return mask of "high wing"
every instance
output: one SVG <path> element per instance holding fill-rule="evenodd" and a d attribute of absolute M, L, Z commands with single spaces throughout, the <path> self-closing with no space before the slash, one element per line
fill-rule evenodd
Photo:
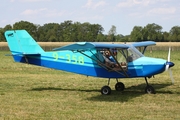
<path fill-rule="evenodd" d="M 125 44 L 115 44 L 105 43 L 91 42 L 79 42 L 77 43 L 76 43 L 69 45 L 53 49 L 53 50 L 57 51 L 66 50 L 76 51 L 77 50 L 79 51 L 84 50 L 99 49 L 105 49 L 120 48 L 124 48 L 126 49 L 130 47 Z"/>
<path fill-rule="evenodd" d="M 76 51 L 77 50 L 84 50 L 97 49 L 101 49 L 105 48 L 106 49 L 119 48 L 126 49 L 132 46 L 137 47 L 144 47 L 144 51 L 143 49 L 144 52 L 147 46 L 155 45 L 157 44 L 153 41 L 146 41 L 144 42 L 137 42 L 129 44 L 120 44 L 106 43 L 90 42 L 79 42 L 69 45 L 68 45 L 61 47 L 53 49 L 53 50 L 57 51 L 66 50 Z"/>
<path fill-rule="evenodd" d="M 143 47 L 152 45 L 156 45 L 157 44 L 153 41 L 146 41 L 142 42 L 136 42 L 131 44 L 135 47 Z"/>
<path fill-rule="evenodd" d="M 157 44 L 153 41 L 146 41 L 142 42 L 136 42 L 128 45 L 131 46 L 131 45 L 137 48 L 144 47 L 142 51 L 141 51 L 143 55 L 145 51 L 148 46 L 156 45 Z"/>

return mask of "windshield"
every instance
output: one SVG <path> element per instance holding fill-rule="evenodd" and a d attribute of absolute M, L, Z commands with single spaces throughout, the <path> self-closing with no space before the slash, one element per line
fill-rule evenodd
<path fill-rule="evenodd" d="M 142 54 L 142 53 L 137 50 L 134 46 L 129 46 L 131 47 L 127 49 L 128 53 L 127 58 L 127 62 L 131 62 L 145 55 Z"/>

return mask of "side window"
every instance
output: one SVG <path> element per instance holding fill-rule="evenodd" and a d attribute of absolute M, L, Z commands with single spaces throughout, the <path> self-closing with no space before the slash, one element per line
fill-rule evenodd
<path fill-rule="evenodd" d="M 117 55 L 117 59 L 119 63 L 123 63 L 121 62 L 126 63 L 127 62 L 126 59 L 126 55 L 127 51 L 125 50 L 119 49 Z"/>
<path fill-rule="evenodd" d="M 104 63 L 103 51 L 99 51 L 98 49 L 97 54 L 97 58 L 100 62 Z"/>

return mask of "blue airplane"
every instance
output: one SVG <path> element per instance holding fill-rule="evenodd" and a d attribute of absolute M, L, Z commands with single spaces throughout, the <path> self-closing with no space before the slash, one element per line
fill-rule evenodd
<path fill-rule="evenodd" d="M 26 30 L 10 30 L 5 32 L 5 37 L 8 43 L 9 48 L 11 52 L 15 62 L 25 63 L 54 69 L 61 70 L 83 75 L 96 77 L 107 78 L 108 84 L 101 88 L 101 94 L 106 95 L 111 94 L 111 89 L 109 85 L 111 78 L 116 78 L 117 82 L 115 85 L 115 90 L 119 91 L 123 91 L 125 89 L 125 85 L 121 82 L 118 82 L 119 78 L 134 78 L 141 77 L 145 78 L 146 83 L 145 92 L 148 93 L 154 94 L 155 92 L 154 88 L 149 84 L 147 78 L 150 78 L 155 75 L 163 72 L 169 69 L 172 82 L 174 82 L 170 68 L 174 66 L 174 62 L 170 62 L 170 50 L 169 48 L 168 60 L 161 59 L 157 58 L 147 57 L 143 55 L 147 47 L 151 45 L 155 45 L 156 43 L 152 41 L 141 42 L 137 42 L 130 44 L 116 44 L 110 43 L 88 42 L 79 42 L 61 47 L 53 49 L 52 51 L 44 51 Z M 144 49 L 140 52 L 137 48 L 140 47 Z"/>

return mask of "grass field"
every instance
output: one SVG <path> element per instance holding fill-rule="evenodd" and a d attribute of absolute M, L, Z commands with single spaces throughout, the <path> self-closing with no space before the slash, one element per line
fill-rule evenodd
<path fill-rule="evenodd" d="M 71 73 L 29 65 L 26 64 L 14 63 L 12 58 L 4 55 L 11 53 L 6 51 L 1 51 L 0 55 L 0 119 L 36 119 L 70 120 L 88 120 L 92 119 L 97 120 L 132 120 L 140 119 L 145 120 L 180 120 L 180 83 L 179 79 L 180 59 L 180 52 L 174 51 L 171 52 L 171 59 L 176 65 L 172 68 L 175 84 L 171 86 L 171 81 L 167 72 L 157 75 L 153 78 L 149 79 L 150 84 L 155 88 L 157 94 L 144 94 L 145 83 L 144 78 L 126 79 L 119 80 L 125 84 L 126 88 L 124 92 L 118 92 L 114 90 L 115 80 L 111 81 L 112 94 L 108 96 L 101 95 L 100 91 L 101 87 L 107 84 L 107 79 L 88 77 Z M 151 54 L 148 50 L 146 53 L 147 56 L 156 57 L 167 59 L 167 51 L 153 51 Z"/>

